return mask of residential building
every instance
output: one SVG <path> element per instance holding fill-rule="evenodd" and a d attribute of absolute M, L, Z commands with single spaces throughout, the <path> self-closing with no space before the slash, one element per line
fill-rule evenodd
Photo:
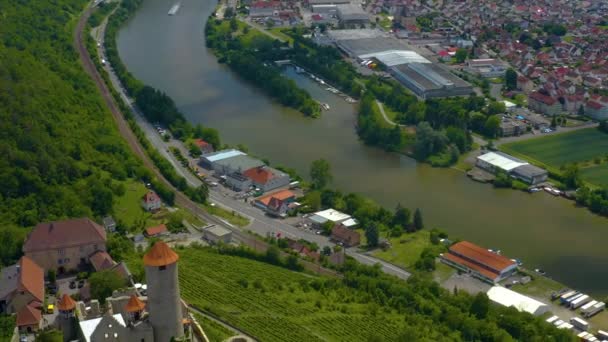
<path fill-rule="evenodd" d="M 586 103 L 585 110 L 586 115 L 593 118 L 597 120 L 608 120 L 608 104 L 595 101 L 591 100 Z"/>
<path fill-rule="evenodd" d="M 44 270 L 29 257 L 23 255 L 17 264 L 5 267 L 0 272 L 0 313 L 12 314 L 21 312 L 25 307 L 31 307 L 22 313 L 27 317 L 30 323 L 31 311 L 36 310 L 40 311 L 44 302 L 45 297 L 44 292 Z"/>
<path fill-rule="evenodd" d="M 493 284 L 513 274 L 517 268 L 517 264 L 513 261 L 503 256 L 476 245 L 467 241 L 462 241 L 451 246 L 448 253 L 444 253 L 440 259 L 445 263 L 468 273 L 480 279 Z"/>
<path fill-rule="evenodd" d="M 249 11 L 249 16 L 253 18 L 261 18 L 265 17 L 278 16 L 280 8 L 281 2 L 279 1 L 256 1 L 251 4 Z"/>
<path fill-rule="evenodd" d="M 293 203 L 295 200 L 295 193 L 289 190 L 282 190 L 273 193 L 267 194 L 261 197 L 257 198 L 254 202 L 254 206 L 262 209 L 267 210 L 268 206 L 273 197 L 281 201 L 288 203 Z"/>
<path fill-rule="evenodd" d="M 501 121 L 499 129 L 499 133 L 501 137 L 518 136 L 524 133 L 525 131 L 525 126 L 521 123 L 516 121 L 512 121 L 511 120 L 507 121 Z"/>
<path fill-rule="evenodd" d="M 38 224 L 28 236 L 23 246 L 23 250 L 24 254 L 45 270 L 56 270 L 60 273 L 77 269 L 82 266 L 89 264 L 89 259 L 91 255 L 98 251 L 106 251 L 106 231 L 101 226 L 87 218 L 79 218 Z"/>
<path fill-rule="evenodd" d="M 160 198 L 154 191 L 150 190 L 142 197 L 142 201 L 141 204 L 144 209 L 145 210 L 149 212 L 154 212 L 160 210 L 162 206 L 162 202 Z"/>
<path fill-rule="evenodd" d="M 144 235 L 148 237 L 155 237 L 168 234 L 169 233 L 165 224 L 161 224 L 159 225 L 146 228 L 145 233 Z"/>
<path fill-rule="evenodd" d="M 537 92 L 531 92 L 528 97 L 528 107 L 533 110 L 537 111 L 537 112 L 549 115 L 559 115 L 562 111 L 562 106 L 558 100 L 548 95 Z"/>
<path fill-rule="evenodd" d="M 360 244 L 360 234 L 353 230 L 348 228 L 341 224 L 336 224 L 332 230 L 331 235 L 331 240 L 332 240 L 340 244 L 342 244 L 346 247 L 351 247 L 356 246 Z"/>
<path fill-rule="evenodd" d="M 533 185 L 539 184 L 545 182 L 548 178 L 548 172 L 545 170 L 530 164 L 528 164 L 517 167 L 511 171 L 510 175 L 527 183 Z"/>
<path fill-rule="evenodd" d="M 31 333 L 36 332 L 40 329 L 42 320 L 42 315 L 41 310 L 31 305 L 25 305 L 22 309 L 17 312 L 16 319 L 16 325 L 19 332 L 27 334 Z"/>
<path fill-rule="evenodd" d="M 400 82 L 414 93 L 423 99 L 443 97 L 460 96 L 469 96 L 473 91 L 471 85 L 437 64 L 427 63 L 411 63 L 394 66 L 389 68 L 389 72 Z"/>
<path fill-rule="evenodd" d="M 345 214 L 333 209 L 327 209 L 322 211 L 317 212 L 308 217 L 308 219 L 312 224 L 315 227 L 319 229 L 327 222 L 330 222 L 334 224 L 338 224 L 339 223 L 348 228 L 353 228 L 359 223 L 353 218 L 349 214 Z"/>
<path fill-rule="evenodd" d="M 229 230 L 220 226 L 214 225 L 214 226 L 207 228 L 203 230 L 203 238 L 208 241 L 214 244 L 221 243 L 227 244 L 231 242 L 232 238 L 232 231 Z"/>
<path fill-rule="evenodd" d="M 279 199 L 275 197 L 272 197 L 269 203 L 266 208 L 266 213 L 271 216 L 278 217 L 286 217 L 289 210 L 289 203 L 283 200 Z"/>
<path fill-rule="evenodd" d="M 243 172 L 243 176 L 251 180 L 252 184 L 263 191 L 263 192 L 267 192 L 279 188 L 288 186 L 290 182 L 290 178 L 288 174 L 267 166 L 259 166 L 247 170 Z"/>
<path fill-rule="evenodd" d="M 214 149 L 212 145 L 202 139 L 195 139 L 193 143 L 199 148 L 202 154 L 206 154 L 213 153 L 214 151 Z"/>

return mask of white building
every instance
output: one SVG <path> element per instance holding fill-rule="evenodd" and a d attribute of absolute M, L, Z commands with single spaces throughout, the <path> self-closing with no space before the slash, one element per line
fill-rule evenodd
<path fill-rule="evenodd" d="M 502 171 L 513 177 L 532 185 L 544 182 L 548 177 L 548 172 L 545 170 L 530 164 L 524 161 L 500 152 L 490 152 L 477 157 L 476 166 L 490 172 L 495 173 Z"/>
<path fill-rule="evenodd" d="M 487 293 L 487 297 L 494 302 L 507 307 L 513 307 L 522 312 L 524 311 L 536 316 L 541 315 L 548 311 L 549 306 L 541 302 L 500 286 L 493 286 Z"/>
<path fill-rule="evenodd" d="M 329 221 L 335 224 L 340 223 L 344 226 L 349 228 L 353 228 L 359 223 L 349 215 L 332 209 L 327 209 L 322 211 L 317 212 L 308 217 L 308 218 L 314 226 L 319 227 Z"/>
<path fill-rule="evenodd" d="M 220 226 L 213 226 L 206 229 L 204 229 L 203 233 L 204 239 L 212 243 L 216 244 L 219 242 L 226 243 L 230 243 L 232 238 L 232 232 L 229 230 Z"/>

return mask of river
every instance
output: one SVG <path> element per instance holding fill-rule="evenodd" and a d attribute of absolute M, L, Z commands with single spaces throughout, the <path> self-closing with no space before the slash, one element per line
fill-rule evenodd
<path fill-rule="evenodd" d="M 301 174 L 306 175 L 311 161 L 323 157 L 331 162 L 335 187 L 345 192 L 359 192 L 392 209 L 399 203 L 410 208 L 421 207 L 427 228 L 438 227 L 448 232 L 451 238 L 463 238 L 490 248 L 501 249 L 505 256 L 522 259 L 528 268 L 541 267 L 552 277 L 573 287 L 596 294 L 608 294 L 608 220 L 576 207 L 569 201 L 542 193 L 530 194 L 509 190 L 500 190 L 471 181 L 461 172 L 450 169 L 435 169 L 406 157 L 364 146 L 357 138 L 354 128 L 355 108 L 340 98 L 326 91 L 311 80 L 291 71 L 290 75 L 315 98 L 332 106 L 320 119 L 309 119 L 294 111 L 280 106 L 240 79 L 223 65 L 219 65 L 212 53 L 205 48 L 203 33 L 205 19 L 213 10 L 215 3 L 196 0 L 181 0 L 182 7 L 174 17 L 166 14 L 174 3 L 160 0 L 146 0 L 136 15 L 120 32 L 118 42 L 121 58 L 131 72 L 142 81 L 164 91 L 173 98 L 188 120 L 219 129 L 224 142 L 231 144 L 243 143 L 253 154 L 269 159 L 272 164 L 293 167 Z"/>

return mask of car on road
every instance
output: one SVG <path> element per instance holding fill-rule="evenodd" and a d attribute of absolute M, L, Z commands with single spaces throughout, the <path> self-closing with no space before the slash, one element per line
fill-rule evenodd
<path fill-rule="evenodd" d="M 71 282 L 70 280 L 69 287 L 71 289 L 75 289 L 76 287 L 76 281 L 72 280 Z"/>
<path fill-rule="evenodd" d="M 27 335 L 21 335 L 19 339 L 19 342 L 27 342 L 28 340 L 28 339 Z"/>
<path fill-rule="evenodd" d="M 83 278 L 82 280 L 78 281 L 78 287 L 79 289 L 83 287 L 85 283 L 85 281 Z"/>

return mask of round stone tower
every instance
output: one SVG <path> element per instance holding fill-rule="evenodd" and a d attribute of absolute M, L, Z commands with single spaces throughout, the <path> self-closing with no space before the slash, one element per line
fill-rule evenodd
<path fill-rule="evenodd" d="M 166 243 L 159 241 L 144 255 L 143 260 L 146 276 L 147 286 L 149 321 L 152 326 L 154 333 L 154 340 L 158 342 L 168 342 L 173 338 L 177 339 L 183 337 L 184 334 L 178 276 L 178 267 L 177 262 L 179 257 Z"/>
<path fill-rule="evenodd" d="M 56 306 L 59 313 L 55 321 L 57 326 L 63 333 L 63 341 L 71 341 L 77 338 L 77 319 L 75 315 L 76 303 L 69 295 L 63 294 L 62 298 L 57 302 Z"/>

